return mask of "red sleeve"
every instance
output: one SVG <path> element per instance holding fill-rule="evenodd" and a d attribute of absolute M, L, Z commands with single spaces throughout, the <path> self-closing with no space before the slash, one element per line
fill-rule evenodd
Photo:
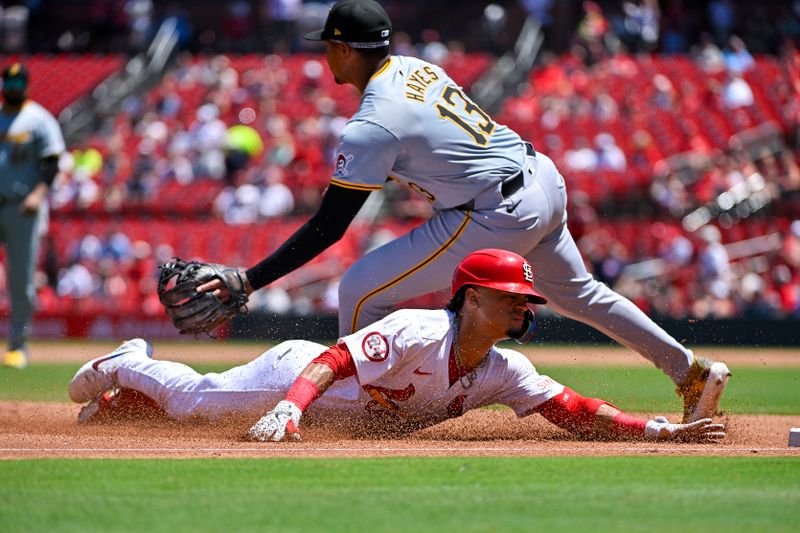
<path fill-rule="evenodd" d="M 342 343 L 328 349 L 312 361 L 314 363 L 324 364 L 330 368 L 334 372 L 335 380 L 339 380 L 356 375 L 356 369 L 354 361 L 346 345 Z"/>
<path fill-rule="evenodd" d="M 601 405 L 615 406 L 601 399 L 584 397 L 565 386 L 561 393 L 538 406 L 536 410 L 552 423 L 571 432 L 587 435 L 591 435 L 596 431 L 594 425 L 596 412 Z M 644 435 L 645 421 L 621 412 L 612 418 L 610 430 L 613 436 L 631 436 L 640 437 Z"/>
<path fill-rule="evenodd" d="M 344 344 L 341 344 L 328 349 L 312 361 L 312 363 L 322 364 L 329 367 L 334 372 L 334 381 L 339 380 L 355 375 L 356 371 L 354 360 Z M 318 398 L 321 394 L 316 384 L 310 380 L 303 377 L 298 377 L 292 385 L 286 395 L 286 400 L 293 402 L 301 411 L 305 411 L 310 404 Z"/>

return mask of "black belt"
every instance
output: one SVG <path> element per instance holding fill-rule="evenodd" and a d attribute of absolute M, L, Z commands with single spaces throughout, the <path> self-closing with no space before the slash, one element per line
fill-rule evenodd
<path fill-rule="evenodd" d="M 501 186 L 501 194 L 503 198 L 507 198 L 521 189 L 524 185 L 524 175 L 522 169 L 510 178 L 504 181 Z M 453 208 L 457 210 L 473 210 L 475 206 L 475 201 L 474 199 Z M 526 156 L 535 157 L 536 153 L 531 143 L 525 142 Z"/>

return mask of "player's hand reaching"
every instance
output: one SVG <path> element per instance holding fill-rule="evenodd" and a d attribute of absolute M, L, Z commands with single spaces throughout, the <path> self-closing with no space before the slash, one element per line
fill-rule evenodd
<path fill-rule="evenodd" d="M 249 292 L 246 277 L 242 272 L 232 267 L 195 261 L 188 262 L 177 258 L 160 265 L 157 291 L 160 301 L 165 308 L 167 314 L 181 334 L 209 334 L 219 326 L 240 314 L 246 313 Z M 208 293 L 199 289 L 212 283 L 225 288 L 225 299 L 218 297 L 221 289 Z"/>
<path fill-rule="evenodd" d="M 720 423 L 713 423 L 712 419 L 708 418 L 685 424 L 670 423 L 666 418 L 660 416 L 648 421 L 645 430 L 645 440 L 672 441 L 686 441 L 701 442 L 718 441 L 725 437 L 724 425 Z"/>
<path fill-rule="evenodd" d="M 297 441 L 301 440 L 299 429 L 300 419 L 302 415 L 302 411 L 291 401 L 283 400 L 276 405 L 275 408 L 264 416 L 250 428 L 247 434 L 249 440 L 264 442 Z"/>
<path fill-rule="evenodd" d="M 231 299 L 232 295 L 229 287 L 222 279 L 214 278 L 207 282 L 198 286 L 196 290 L 200 293 L 209 292 L 218 298 L 224 303 Z M 242 285 L 242 290 L 247 297 L 254 291 L 245 273 L 244 269 L 239 269 L 240 278 Z"/>

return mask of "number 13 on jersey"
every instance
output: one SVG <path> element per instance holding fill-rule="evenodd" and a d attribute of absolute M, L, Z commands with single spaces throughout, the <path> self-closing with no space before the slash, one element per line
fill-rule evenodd
<path fill-rule="evenodd" d="M 489 116 L 478 106 L 473 102 L 457 87 L 448 84 L 443 91 L 441 97 L 444 102 L 437 102 L 435 106 L 441 117 L 454 123 L 470 135 L 479 146 L 487 146 L 488 138 L 495 128 L 495 124 Z"/>

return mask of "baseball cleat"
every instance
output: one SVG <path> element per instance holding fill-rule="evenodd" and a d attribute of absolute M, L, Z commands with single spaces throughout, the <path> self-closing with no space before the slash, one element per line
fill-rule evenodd
<path fill-rule="evenodd" d="M 78 415 L 78 423 L 84 424 L 98 421 L 107 418 L 107 414 L 113 410 L 113 402 L 120 392 L 120 388 L 112 386 L 104 391 L 96 398 L 92 400 L 82 408 Z"/>
<path fill-rule="evenodd" d="M 22 369 L 28 365 L 28 357 L 26 351 L 23 349 L 16 349 L 12 350 L 8 350 L 5 354 L 2 361 L 3 366 L 6 366 L 11 368 Z"/>
<path fill-rule="evenodd" d="M 678 395 L 683 397 L 684 405 L 683 423 L 690 423 L 701 419 L 714 417 L 717 413 L 721 396 L 731 374 L 727 366 L 721 362 L 716 362 L 700 357 L 695 357 L 686 380 L 677 390 Z"/>
<path fill-rule="evenodd" d="M 104 391 L 97 397 L 84 406 L 78 414 L 78 424 L 110 423 L 119 421 L 145 419 L 151 420 L 164 416 L 163 410 L 150 398 L 142 393 L 131 389 L 124 389 L 116 386 L 112 386 Z"/>
<path fill-rule="evenodd" d="M 137 338 L 126 341 L 113 351 L 107 354 L 89 361 L 80 368 L 71 381 L 69 388 L 69 396 L 75 403 L 84 403 L 97 398 L 105 391 L 114 385 L 114 376 L 122 361 L 126 357 L 152 357 L 152 347 L 145 339 Z"/>

